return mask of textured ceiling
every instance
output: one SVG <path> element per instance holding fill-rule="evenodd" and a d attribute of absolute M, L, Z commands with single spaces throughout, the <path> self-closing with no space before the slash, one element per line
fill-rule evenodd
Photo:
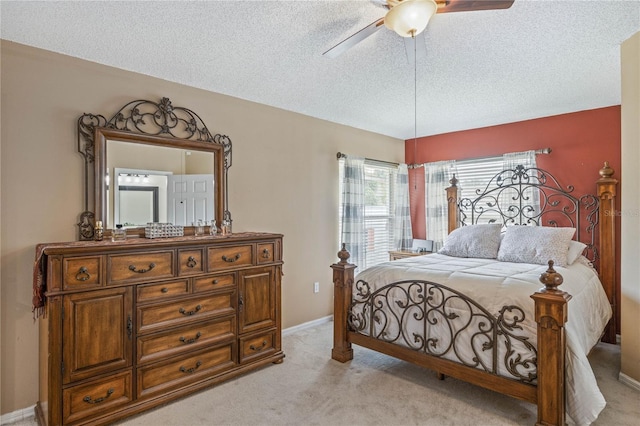
<path fill-rule="evenodd" d="M 105 2 L 0 2 L 1 38 L 300 113 L 402 139 L 449 132 L 620 104 L 620 44 L 640 29 L 640 1 L 566 1 L 518 0 L 507 10 L 436 14 L 418 44 L 416 94 L 414 90 L 414 68 L 407 60 L 403 38 L 384 28 L 335 59 L 323 58 L 322 53 L 356 31 L 385 15 L 377 0 L 358 1 L 251 1 Z M 417 125 L 414 130 L 414 94 L 417 101 Z"/>

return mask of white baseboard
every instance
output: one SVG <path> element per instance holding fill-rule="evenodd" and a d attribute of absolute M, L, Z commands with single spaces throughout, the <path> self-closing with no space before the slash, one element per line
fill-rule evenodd
<path fill-rule="evenodd" d="M 302 330 L 306 329 L 322 324 L 329 322 L 333 320 L 333 314 L 328 316 L 324 317 L 314 320 L 307 322 L 291 327 L 282 330 L 282 335 L 285 336 L 296 332 Z"/>
<path fill-rule="evenodd" d="M 30 407 L 29 407 L 9 413 L 4 414 L 0 416 L 0 425 L 5 425 L 19 421 L 35 417 L 35 405 Z"/>
<path fill-rule="evenodd" d="M 636 390 L 640 391 L 640 381 L 634 379 L 630 377 L 623 373 L 619 373 L 619 378 L 618 380 L 628 386 Z"/>

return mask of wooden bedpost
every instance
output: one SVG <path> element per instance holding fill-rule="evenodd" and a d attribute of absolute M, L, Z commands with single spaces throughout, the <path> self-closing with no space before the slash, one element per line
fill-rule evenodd
<path fill-rule="evenodd" d="M 451 185 L 450 187 L 446 188 L 448 204 L 448 233 L 450 233 L 459 226 L 459 210 L 458 206 L 459 196 L 459 189 L 457 186 L 458 180 L 454 174 L 451 180 L 449 181 Z"/>
<path fill-rule="evenodd" d="M 616 186 L 618 181 L 613 178 L 614 170 L 610 167 L 608 162 L 604 162 L 604 166 L 599 172 L 601 177 L 597 182 L 597 194 L 599 198 L 599 228 L 598 232 L 599 238 L 599 263 L 598 268 L 599 276 L 612 308 L 613 315 L 605 330 L 602 340 L 608 343 L 616 343 L 617 321 L 618 314 L 617 309 L 616 272 L 616 254 L 615 223 L 617 215 L 615 208 Z"/>
<path fill-rule="evenodd" d="M 536 425 L 565 425 L 565 356 L 566 350 L 564 326 L 568 318 L 567 313 L 567 303 L 571 299 L 571 295 L 555 288 L 563 283 L 563 277 L 553 269 L 553 261 L 549 261 L 549 268 L 540 277 L 540 281 L 546 286 L 531 296 L 535 303 L 535 319 L 537 323 L 537 399 L 538 417 Z"/>
<path fill-rule="evenodd" d="M 346 261 L 350 256 L 343 243 L 340 253 L 338 251 L 339 262 L 330 266 L 333 270 L 334 296 L 334 346 L 332 350 L 332 358 L 341 362 L 345 362 L 353 359 L 353 350 L 347 336 L 348 328 L 348 320 L 347 316 L 352 296 L 352 287 L 354 280 L 356 265 L 350 264 Z"/>

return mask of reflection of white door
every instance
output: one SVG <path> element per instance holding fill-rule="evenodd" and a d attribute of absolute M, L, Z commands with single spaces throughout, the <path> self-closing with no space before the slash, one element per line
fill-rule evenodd
<path fill-rule="evenodd" d="M 200 174 L 198 175 L 176 175 L 168 176 L 167 205 L 168 205 L 167 218 L 168 222 L 178 225 L 183 225 L 187 226 L 191 225 L 198 220 L 209 221 L 215 219 L 214 204 L 214 176 L 207 174 Z"/>

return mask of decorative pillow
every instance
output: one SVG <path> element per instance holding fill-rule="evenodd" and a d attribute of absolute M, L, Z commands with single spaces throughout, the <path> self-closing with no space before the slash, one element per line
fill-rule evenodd
<path fill-rule="evenodd" d="M 587 245 L 581 242 L 576 241 L 572 240 L 569 244 L 568 252 L 567 257 L 567 265 L 573 264 L 582 254 Z"/>
<path fill-rule="evenodd" d="M 569 244 L 575 232 L 575 228 L 530 226 L 514 226 L 508 228 L 498 251 L 497 260 L 502 261 L 520 263 L 542 264 L 546 265 L 549 260 L 553 260 L 555 265 L 563 267 L 567 265 Z"/>
<path fill-rule="evenodd" d="M 480 224 L 460 227 L 451 232 L 445 241 L 444 245 L 437 253 L 456 257 L 485 258 L 496 258 L 500 244 L 501 225 L 497 224 Z"/>

